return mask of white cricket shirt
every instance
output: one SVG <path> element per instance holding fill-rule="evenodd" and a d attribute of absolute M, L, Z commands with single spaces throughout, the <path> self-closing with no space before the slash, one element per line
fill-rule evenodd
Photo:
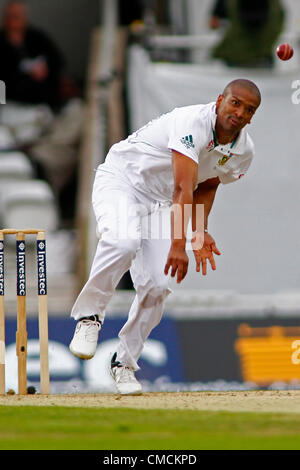
<path fill-rule="evenodd" d="M 112 166 L 120 175 L 124 179 L 137 190 L 143 192 L 153 199 L 159 201 L 172 201 L 174 186 L 172 163 L 172 150 L 176 150 L 195 161 L 198 165 L 198 184 L 211 178 L 218 177 L 223 184 L 234 182 L 246 173 L 254 155 L 254 145 L 246 130 L 242 129 L 235 142 L 224 145 L 216 145 L 214 139 L 214 132 L 216 121 L 216 102 L 203 105 L 195 105 L 177 108 L 153 120 L 132 134 L 126 139 L 112 146 L 104 163 L 99 168 L 105 166 Z"/>

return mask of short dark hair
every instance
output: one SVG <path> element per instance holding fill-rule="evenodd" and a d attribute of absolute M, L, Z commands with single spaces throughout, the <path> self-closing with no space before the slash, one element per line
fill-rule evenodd
<path fill-rule="evenodd" d="M 261 94 L 259 89 L 255 83 L 247 79 L 236 79 L 227 84 L 223 92 L 223 95 L 226 96 L 231 90 L 233 86 L 240 86 L 247 89 L 249 91 L 255 95 L 256 95 L 259 100 L 260 103 L 261 101 Z"/>

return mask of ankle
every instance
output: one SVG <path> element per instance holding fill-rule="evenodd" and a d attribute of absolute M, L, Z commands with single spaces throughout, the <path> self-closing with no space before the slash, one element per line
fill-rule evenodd
<path fill-rule="evenodd" d="M 94 314 L 96 315 L 87 316 L 80 318 L 79 322 L 80 321 L 83 320 L 87 320 L 96 321 L 100 323 L 101 325 L 102 323 L 99 318 L 98 314 Z"/>

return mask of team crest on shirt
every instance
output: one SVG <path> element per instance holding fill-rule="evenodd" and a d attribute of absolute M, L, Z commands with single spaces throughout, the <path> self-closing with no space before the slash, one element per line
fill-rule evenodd
<path fill-rule="evenodd" d="M 213 150 L 214 148 L 214 140 L 212 139 L 208 144 L 206 148 L 207 151 L 209 152 Z"/>
<path fill-rule="evenodd" d="M 193 140 L 193 136 L 191 135 L 187 135 L 189 136 L 182 137 L 180 140 L 182 144 L 186 146 L 187 149 L 192 148 L 196 147 L 195 146 Z"/>
<path fill-rule="evenodd" d="M 219 166 L 223 166 L 229 159 L 230 157 L 226 155 L 223 155 L 223 157 L 219 159 L 218 164 Z"/>

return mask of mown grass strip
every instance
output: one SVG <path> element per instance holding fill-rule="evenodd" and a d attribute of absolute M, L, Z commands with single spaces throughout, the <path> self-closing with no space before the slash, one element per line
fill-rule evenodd
<path fill-rule="evenodd" d="M 300 449 L 300 415 L 264 413 L 240 413 L 181 410 L 151 410 L 54 407 L 27 407 L 0 406 L 0 450 L 70 450 L 74 449 L 85 450 L 159 450 L 164 449 L 205 450 L 296 450 Z"/>

